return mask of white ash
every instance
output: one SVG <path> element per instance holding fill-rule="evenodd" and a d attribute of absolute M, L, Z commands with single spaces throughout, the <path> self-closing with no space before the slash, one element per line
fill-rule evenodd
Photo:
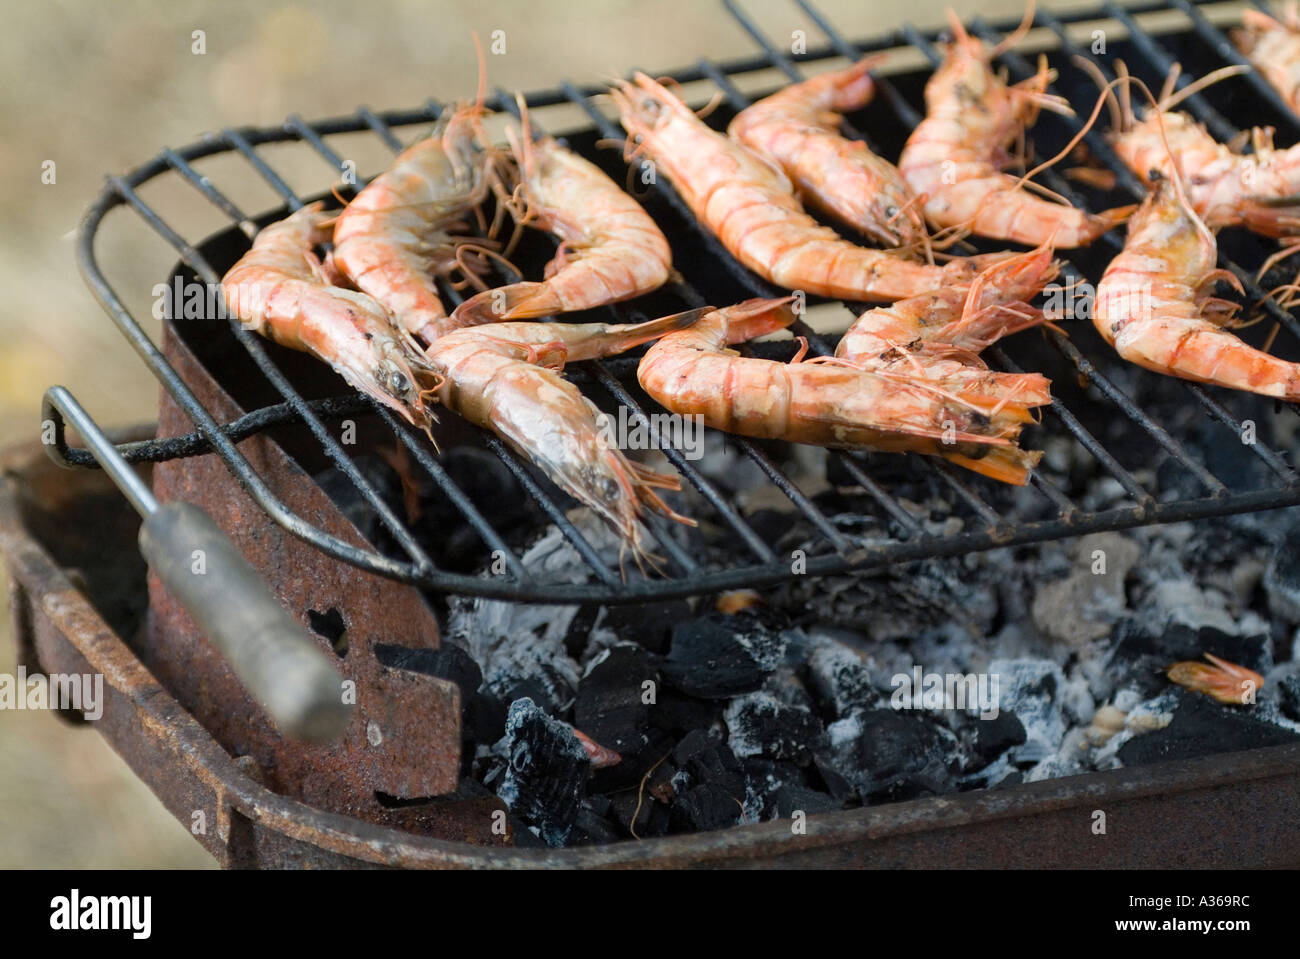
<path fill-rule="evenodd" d="M 989 673 L 998 678 L 998 701 L 1000 709 L 1012 712 L 1025 728 L 1027 746 L 1037 746 L 1053 753 L 1061 742 L 1066 732 L 1066 724 L 1059 701 L 1060 692 L 1066 681 L 1060 667 L 1054 660 L 1038 659 L 996 660 L 990 664 Z"/>

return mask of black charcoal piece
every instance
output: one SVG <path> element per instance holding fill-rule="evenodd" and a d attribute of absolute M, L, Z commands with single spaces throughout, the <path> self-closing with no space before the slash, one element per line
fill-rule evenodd
<path fill-rule="evenodd" d="M 687 832 L 720 829 L 736 824 L 743 811 L 739 797 L 733 796 L 728 790 L 713 782 L 703 782 L 676 796 L 670 808 L 670 827 L 675 832 Z"/>
<path fill-rule="evenodd" d="M 814 639 L 807 664 L 809 684 L 825 709 L 839 719 L 854 710 L 872 708 L 880 704 L 878 695 L 872 685 L 869 669 L 853 651 L 832 639 Z"/>
<path fill-rule="evenodd" d="M 503 746 L 507 761 L 505 773 L 497 788 L 497 794 L 520 820 L 534 829 L 549 846 L 563 846 L 579 816 L 590 764 L 585 750 L 569 725 L 552 718 L 526 697 L 512 703 L 508 712 Z"/>
<path fill-rule="evenodd" d="M 1277 694 L 1281 711 L 1284 716 L 1294 721 L 1300 722 L 1300 670 L 1293 669 L 1278 678 Z"/>
<path fill-rule="evenodd" d="M 870 799 L 901 799 L 948 792 L 955 788 L 955 774 L 958 750 L 953 735 L 919 715 L 887 709 L 865 711 L 831 726 L 829 733 L 836 767 L 864 802 Z"/>
<path fill-rule="evenodd" d="M 662 654 L 667 652 L 673 627 L 691 616 L 691 607 L 686 600 L 669 600 L 661 602 L 608 607 L 600 626 L 611 631 L 622 640 L 638 644 L 653 653 Z"/>
<path fill-rule="evenodd" d="M 808 816 L 843 809 L 843 804 L 827 793 L 796 784 L 786 784 L 779 788 L 775 794 L 771 817 L 791 818 L 797 810 Z"/>
<path fill-rule="evenodd" d="M 675 733 L 684 734 L 697 729 L 707 729 L 721 717 L 722 705 L 721 701 L 700 699 L 677 691 L 664 684 L 656 690 L 656 702 L 650 706 L 650 722 L 656 728 Z"/>
<path fill-rule="evenodd" d="M 669 815 L 666 807 L 657 801 L 647 792 L 639 792 L 634 790 L 620 793 L 612 798 L 610 815 L 626 835 L 644 838 L 664 835 L 669 827 Z M 633 818 L 635 814 L 635 828 L 633 828 Z"/>
<path fill-rule="evenodd" d="M 602 844 L 618 841 L 622 837 L 615 827 L 607 818 L 611 805 L 608 799 L 597 797 L 601 802 L 588 801 L 583 804 L 567 840 L 568 845 Z"/>
<path fill-rule="evenodd" d="M 661 730 L 649 729 L 645 735 L 643 744 L 635 750 L 622 753 L 620 763 L 594 770 L 588 787 L 588 793 L 611 793 L 622 790 L 637 788 L 645 774 L 655 763 L 665 759 L 674 747 L 675 737 Z"/>
<path fill-rule="evenodd" d="M 743 768 L 727 744 L 710 734 L 699 729 L 687 734 L 674 750 L 671 759 L 690 786 L 709 783 L 719 786 L 730 795 L 739 798 L 743 797 L 745 788 Z"/>
<path fill-rule="evenodd" d="M 644 743 L 644 732 L 649 725 L 651 707 L 647 700 L 653 695 L 657 699 L 658 672 L 654 657 L 639 646 L 621 642 L 601 653 L 580 681 L 574 709 L 574 724 L 596 742 L 621 754 L 638 750 Z"/>
<path fill-rule="evenodd" d="M 1013 713 L 1001 710 L 995 718 L 987 719 L 973 719 L 969 725 L 969 740 L 972 759 L 976 766 L 987 765 L 1012 747 L 1026 743 L 1026 732 L 1024 726 Z"/>
<path fill-rule="evenodd" d="M 786 760 L 801 766 L 811 763 L 814 748 L 825 734 L 821 721 L 808 710 L 800 707 L 787 705 L 765 691 L 739 696 L 731 702 L 724 713 L 730 747 L 737 757 L 763 756 L 775 760 Z"/>
<path fill-rule="evenodd" d="M 1206 696 L 1179 689 L 1176 693 L 1177 701 L 1172 720 L 1165 728 L 1135 736 L 1118 749 L 1118 758 L 1127 766 L 1194 757 L 1297 742 L 1297 733 L 1256 717 L 1253 706 L 1229 706 L 1220 704 Z"/>
<path fill-rule="evenodd" d="M 661 669 L 666 682 L 685 693 L 709 699 L 728 698 L 760 688 L 766 676 L 780 666 L 784 658 L 787 643 L 780 632 L 775 630 L 761 613 L 745 610 L 731 615 L 716 613 L 679 623 L 673 630 L 670 652 Z"/>
<path fill-rule="evenodd" d="M 1274 614 L 1292 623 L 1300 623 L 1300 544 L 1296 540 L 1295 533 L 1300 530 L 1288 529 L 1289 535 L 1282 537 L 1275 549 L 1264 574 L 1263 583 L 1267 595 L 1269 608 Z"/>

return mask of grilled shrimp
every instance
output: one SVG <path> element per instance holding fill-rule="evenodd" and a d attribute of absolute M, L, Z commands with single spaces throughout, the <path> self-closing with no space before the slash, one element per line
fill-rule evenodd
<path fill-rule="evenodd" d="M 334 232 L 334 264 L 361 290 L 382 303 L 404 330 L 428 343 L 460 325 L 449 319 L 433 280 L 464 268 L 458 254 L 467 217 L 485 200 L 490 184 L 484 155 L 475 149 L 475 130 L 481 108 L 467 104 L 440 119 L 430 136 L 416 142 L 398 156 L 391 167 L 365 187 L 339 215 Z"/>
<path fill-rule="evenodd" d="M 1273 149 L 1271 128 L 1255 128 L 1249 131 L 1254 153 L 1244 155 L 1215 140 L 1204 126 L 1183 112 L 1172 112 L 1172 107 L 1193 92 L 1228 75 L 1240 72 L 1240 68 L 1230 67 L 1207 76 L 1174 94 L 1173 88 L 1179 74 L 1176 67 L 1167 80 L 1155 107 L 1146 109 L 1142 121 L 1135 118 L 1127 82 L 1120 87 L 1120 100 L 1111 100 L 1115 116 L 1110 137 L 1117 154 L 1150 189 L 1159 180 L 1173 177 L 1171 156 L 1175 156 L 1187 197 L 1199 217 L 1210 227 L 1243 226 L 1269 237 L 1293 236 L 1300 228 L 1300 202 L 1279 203 L 1300 193 L 1300 144 L 1285 150 Z M 1121 63 L 1116 65 L 1123 81 L 1128 75 Z"/>
<path fill-rule="evenodd" d="M 991 397 L 1006 398 L 1028 408 L 1050 402 L 1050 382 L 1039 373 L 1012 374 L 989 371 L 978 358 L 979 352 L 1001 337 L 1046 322 L 1042 311 L 1026 303 L 1058 274 L 1060 266 L 1049 247 L 1042 247 L 988 268 L 971 284 L 948 287 L 864 312 L 842 337 L 835 355 L 863 369 L 920 377 L 947 390 L 967 390 Z"/>
<path fill-rule="evenodd" d="M 925 91 L 927 115 L 908 138 L 899 160 L 899 169 L 913 193 L 924 197 L 924 215 L 937 227 L 968 229 L 981 236 L 1039 246 L 1050 239 L 1060 248 L 1084 247 L 1127 217 L 1132 206 L 1091 214 L 1061 202 L 1052 202 L 1030 194 L 1026 188 L 1042 189 L 1031 181 L 1003 173 L 1008 145 L 1019 138 L 1041 108 L 1069 116 L 1074 113 L 1061 98 L 1045 93 L 1052 74 L 1044 65 L 1037 74 L 1013 86 L 994 72 L 990 63 L 1003 47 L 1015 41 L 1014 33 L 997 48 L 989 49 L 977 38 L 970 37 L 952 10 L 948 11 L 955 40 L 948 46 L 945 60 L 928 81 Z"/>
<path fill-rule="evenodd" d="M 844 69 L 799 82 L 740 111 L 728 127 L 728 134 L 780 166 L 793 182 L 804 202 L 835 218 L 888 248 L 915 245 L 927 235 L 916 201 L 894 165 L 873 153 L 863 142 L 847 139 L 839 133 L 843 113 L 863 108 L 874 95 L 874 84 L 868 71 L 880 58 L 868 57 Z"/>
<path fill-rule="evenodd" d="M 249 251 L 226 274 L 222 282 L 223 294 L 232 312 L 247 327 L 287 347 L 310 353 L 331 365 L 349 383 L 427 431 L 435 418 L 425 406 L 419 384 L 430 371 L 424 360 L 407 347 L 382 306 L 366 294 L 330 286 L 312 249 L 329 239 L 328 215 L 322 212 L 323 204 L 318 201 L 261 230 Z"/>
<path fill-rule="evenodd" d="M 853 300 L 891 301 L 974 277 L 982 267 L 1001 258 L 1001 254 L 953 260 L 942 266 L 909 261 L 882 251 L 859 247 L 842 239 L 835 231 L 814 221 L 802 208 L 786 175 L 743 145 L 710 129 L 680 99 L 645 74 L 637 73 L 634 84 L 622 81 L 611 92 L 636 150 L 646 150 L 659 170 L 666 174 L 695 215 L 742 264 L 778 286 L 822 296 Z"/>
<path fill-rule="evenodd" d="M 784 300 L 754 300 L 707 314 L 690 328 L 664 337 L 649 350 L 638 366 L 638 379 L 644 389 L 663 406 L 679 414 L 700 415 L 707 426 L 746 436 L 777 439 L 835 448 L 920 452 L 940 456 L 979 473 L 1012 483 L 1024 484 L 1041 454 L 1022 450 L 1014 444 L 1023 424 L 1033 419 L 1024 407 L 975 394 L 947 392 L 922 380 L 855 369 L 846 365 L 808 362 L 785 363 L 737 355 L 726 347 L 785 327 L 794 319 Z"/>
<path fill-rule="evenodd" d="M 522 282 L 479 293 L 463 303 L 452 314 L 453 323 L 459 325 L 535 317 L 589 309 L 643 295 L 666 283 L 671 269 L 671 252 L 665 236 L 641 206 L 596 166 L 550 138 L 532 143 L 525 114 L 523 133 L 510 143 L 521 174 L 519 189 L 511 202 L 517 220 L 552 232 L 561 239 L 560 249 L 546 268 L 544 282 Z"/>
<path fill-rule="evenodd" d="M 1243 54 L 1295 112 L 1300 115 L 1300 9 L 1293 0 L 1284 5 L 1282 20 L 1277 19 L 1259 10 L 1247 9 L 1242 12 L 1243 27 L 1232 32 L 1232 39 Z"/>
<path fill-rule="evenodd" d="M 1300 399 L 1300 364 L 1284 361 L 1252 347 L 1230 332 L 1238 305 L 1212 296 L 1214 281 L 1223 279 L 1241 289 L 1235 275 L 1216 268 L 1217 250 L 1214 236 L 1180 193 L 1176 180 L 1161 180 L 1130 221 L 1125 246 L 1107 268 L 1097 288 L 1093 321 L 1100 334 L 1128 361 L 1160 373 L 1294 401 Z"/>
<path fill-rule="evenodd" d="M 647 506 L 679 521 L 692 522 L 674 513 L 654 491 L 680 488 L 675 476 L 657 473 L 627 459 L 621 451 L 609 445 L 600 427 L 599 410 L 558 372 L 565 363 L 615 354 L 690 324 L 703 312 L 696 310 L 635 325 L 506 322 L 479 329 L 469 327 L 443 336 L 427 350 L 427 360 L 442 381 L 433 391 L 441 403 L 477 425 L 493 431 L 519 453 L 540 467 L 554 482 L 597 513 L 631 549 L 637 561 L 655 558 L 645 550 L 639 519 Z"/>

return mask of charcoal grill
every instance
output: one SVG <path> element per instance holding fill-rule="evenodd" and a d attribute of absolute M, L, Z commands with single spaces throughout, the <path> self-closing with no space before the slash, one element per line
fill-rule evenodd
<path fill-rule="evenodd" d="M 317 154 L 334 177 L 347 167 L 335 138 L 368 131 L 396 152 L 403 144 L 395 131 L 433 122 L 443 107 L 432 101 L 416 109 L 354 114 L 310 123 L 293 115 L 281 127 L 232 129 L 160 155 L 108 183 L 83 220 L 77 249 L 80 267 L 96 298 L 164 388 L 158 435 L 118 445 L 128 462 L 152 467 L 159 499 L 184 496 L 210 508 L 245 553 L 263 560 L 271 586 L 293 608 L 306 606 L 303 580 L 315 578 L 346 607 L 360 582 L 373 585 L 351 639 L 363 660 L 404 615 L 408 632 L 436 645 L 437 626 L 405 584 L 431 593 L 562 604 L 634 603 L 781 583 L 795 574 L 705 471 L 658 437 L 669 461 L 713 511 L 705 518 L 735 534 L 734 562 L 704 566 L 684 535 L 652 521 L 653 547 L 667 559 L 663 575 L 626 581 L 567 515 L 562 497 L 494 437 L 481 439 L 583 559 L 585 575 L 554 579 L 525 568 L 520 553 L 442 465 L 423 437 L 362 396 L 302 388 L 296 358 L 231 323 L 204 329 L 220 341 L 218 355 L 256 378 L 237 401 L 230 378 L 210 366 L 214 348 L 170 322 L 159 347 L 114 289 L 96 254 L 101 227 L 111 210 L 127 207 L 181 259 L 173 274 L 215 285 L 258 227 L 306 203 L 257 148 L 296 141 Z M 805 575 L 820 576 L 1108 530 L 1286 507 L 1300 503 L 1300 481 L 1282 450 L 1241 440 L 1246 418 L 1268 407 L 1257 398 L 1132 371 L 1080 321 L 1068 332 L 1024 335 L 989 354 L 997 366 L 1012 371 L 1031 365 L 1051 375 L 1057 395 L 1036 435 L 1068 435 L 1125 493 L 1119 506 L 1091 510 L 1038 470 L 1024 490 L 1007 490 L 929 458 L 908 456 L 903 473 L 939 488 L 967 522 L 958 533 L 932 534 L 891 489 L 897 459 L 835 451 L 829 455 L 872 503 L 883 534 L 864 541 L 845 533 L 783 470 L 769 444 L 728 437 L 817 533 Z M 230 754 L 254 756 L 281 771 L 268 792 L 218 755 L 203 753 L 201 781 L 238 808 L 246 828 L 205 842 L 223 862 L 387 862 L 404 865 L 468 862 L 476 855 L 441 838 L 493 841 L 453 815 L 437 819 L 434 841 L 382 828 L 409 825 L 398 803 L 374 804 L 377 792 L 398 800 L 449 793 L 456 787 L 458 714 L 454 690 L 432 677 L 412 691 L 384 671 L 360 666 L 362 682 L 399 704 L 423 701 L 422 725 L 407 722 L 378 763 L 354 736 L 336 752 L 309 752 L 284 744 L 264 722 L 227 716 L 246 697 L 214 660 L 179 656 L 199 635 L 153 581 L 151 638 L 140 658 Z M 1043 841 L 1067 861 L 1078 861 L 1087 838 L 1066 837 L 1050 816 L 1110 797 L 1136 796 L 1152 824 L 1185 811 L 1247 766 L 1260 781 L 1297 776 L 1294 748 L 1281 746 L 1233 768 L 1217 759 L 1005 790 L 997 800 L 918 800 L 898 813 L 867 809 L 823 817 L 829 830 L 797 850 L 768 826 L 732 829 L 727 836 L 629 842 L 627 852 L 514 853 L 501 863 L 714 862 L 792 857 L 792 861 L 863 862 L 876 836 L 898 849 L 892 862 L 937 862 L 947 827 L 982 823 L 985 837 L 1040 828 Z M 1183 20 L 1151 34 L 1138 19 L 1167 8 L 1165 3 L 1099 7 L 1060 16 L 1038 11 L 1030 42 L 1047 46 L 1070 102 L 1091 104 L 1096 90 L 1067 57 L 1085 54 L 1070 32 L 1098 22 L 1109 32 L 1110 56 L 1122 55 L 1137 74 L 1159 75 L 1180 57 L 1190 79 L 1239 58 L 1214 22 L 1225 5 L 1173 0 Z M 406 452 L 484 546 L 504 558 L 505 572 L 483 577 L 440 567 L 335 437 L 332 422 L 371 415 Z M 761 49 L 753 57 L 671 71 L 681 84 L 712 84 L 726 103 L 711 124 L 746 105 L 749 74 L 774 69 L 795 80 L 807 64 L 909 46 L 937 64 L 936 34 L 906 26 L 888 36 L 851 43 L 806 0 L 794 0 L 825 42 L 788 55 L 735 0 L 725 8 Z M 682 276 L 654 301 L 678 309 L 780 293 L 733 260 L 693 219 L 671 187 L 660 181 L 645 202 L 674 244 Z M 1300 123 L 1261 79 L 1192 95 L 1185 105 L 1222 140 L 1236 132 L 1224 112 L 1300 136 Z M 925 72 L 877 76 L 880 94 L 859 124 L 868 143 L 891 156 L 916 122 Z M 595 153 L 595 139 L 621 140 L 621 132 L 594 100 L 602 89 L 566 84 L 525 98 L 536 122 L 547 123 L 547 107 L 576 106 L 590 119 L 589 129 L 568 132 L 568 143 L 617 173 L 623 169 L 611 153 Z M 223 235 L 187 238 L 142 191 L 162 177 L 187 183 L 232 224 Z M 340 473 L 396 547 L 381 550 L 358 534 L 305 479 L 297 460 L 329 465 Z M 196 164 L 219 153 L 238 157 L 283 200 L 284 207 L 254 216 L 239 207 Z M 1198 451 L 1133 398 L 1135 375 L 1148 388 L 1174 392 L 1203 411 L 1218 441 Z M 634 385 L 635 358 L 583 363 L 568 373 L 591 395 L 625 406 L 643 424 L 648 412 Z M 121 751 L 151 756 L 206 734 L 183 715 L 175 729 L 150 732 L 147 750 L 131 746 L 128 722 L 111 736 Z M 1259 262 L 1264 248 L 1247 236 L 1222 245 L 1221 265 L 1240 277 L 1252 299 L 1264 296 L 1240 260 Z M 1122 240 L 1114 233 L 1065 265 L 1066 280 L 1094 279 Z M 1030 131 L 1040 155 L 1052 155 L 1079 127 L 1053 115 Z M 1094 131 L 1084 141 L 1136 199 L 1144 190 Z M 1300 325 L 1271 301 L 1263 307 L 1292 340 L 1274 350 L 1300 359 Z M 137 675 L 117 693 L 145 725 L 153 708 Z M 92 454 L 62 440 L 48 450 L 62 466 L 94 467 Z M 195 772 L 141 771 L 167 799 Z M 1013 521 L 1003 516 L 1014 497 L 1036 498 L 1038 519 Z M 791 328 L 821 354 L 833 353 L 833 343 L 800 321 Z M 1044 184 L 1083 206 L 1091 200 L 1054 171 Z M 1282 841 L 1260 852 L 1277 862 L 1300 860 L 1300 850 Z M 600 311 L 609 320 L 632 323 L 642 317 L 636 303 Z M 971 29 L 992 42 L 1016 24 L 973 21 Z M 1015 80 L 1032 69 L 1021 54 L 1010 50 L 1000 58 Z M 366 767 L 342 786 L 330 779 L 342 758 Z M 1101 427 L 1119 418 L 1125 425 L 1121 443 L 1103 439 Z M 498 91 L 488 106 L 512 112 L 514 99 Z M 1175 474 L 1178 481 L 1156 484 L 1156 462 Z M 77 648 L 76 623 L 54 624 Z M 755 347 L 766 355 L 791 355 L 779 344 Z M 1162 849 L 1155 826 L 1145 839 Z"/>

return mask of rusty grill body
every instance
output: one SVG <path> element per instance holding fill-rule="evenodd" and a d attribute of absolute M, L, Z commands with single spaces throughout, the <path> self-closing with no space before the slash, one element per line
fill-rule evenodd
<path fill-rule="evenodd" d="M 549 580 L 531 569 L 418 434 L 363 397 L 338 395 L 338 378 L 322 377 L 315 361 L 280 349 L 223 319 L 167 322 L 159 348 L 124 304 L 100 268 L 94 243 L 107 212 L 126 205 L 181 256 L 177 277 L 216 285 L 256 228 L 285 210 L 251 218 L 192 164 L 216 153 L 239 156 L 294 210 L 305 202 L 257 151 L 264 144 L 302 140 L 337 174 L 344 162 L 331 138 L 370 130 L 396 152 L 402 145 L 394 130 L 429 123 L 441 110 L 434 103 L 423 109 L 351 116 L 309 124 L 293 116 L 280 128 L 232 130 L 157 158 L 111 183 L 84 220 L 78 254 L 85 278 L 103 306 L 164 387 L 157 437 L 120 446 L 127 459 L 152 466 L 156 493 L 204 506 L 264 575 L 275 594 L 307 624 L 341 613 L 348 645 L 337 664 L 358 689 L 357 714 L 340 744 L 309 748 L 282 738 L 159 582 L 151 575 L 147 625 L 128 650 L 88 605 L 73 603 L 55 563 L 38 549 L 22 549 L 15 606 L 31 661 L 50 671 L 85 663 L 106 674 L 111 689 L 106 734 L 183 822 L 193 809 L 215 806 L 221 829 L 201 841 L 226 865 L 709 865 L 775 862 L 805 865 L 1170 864 L 1185 850 L 1189 817 L 1208 816 L 1222 843 L 1202 846 L 1203 865 L 1238 864 L 1246 842 L 1262 863 L 1300 862 L 1296 838 L 1258 825 L 1292 821 L 1300 785 L 1300 751 L 1287 747 L 816 817 L 804 838 L 778 823 L 587 850 L 494 850 L 488 810 L 500 807 L 495 797 L 455 798 L 460 763 L 460 700 L 451 682 L 381 663 L 376 645 L 437 646 L 438 622 L 416 589 L 528 602 L 625 604 L 778 583 L 792 576 L 789 558 L 775 554 L 727 495 L 679 450 L 665 449 L 668 459 L 713 511 L 707 519 L 735 534 L 735 561 L 703 566 L 689 543 L 652 524 L 653 545 L 668 561 L 664 576 L 625 582 L 572 521 L 553 489 L 495 438 L 475 438 L 500 460 L 587 565 L 585 579 Z M 1241 440 L 1244 419 L 1267 407 L 1259 399 L 1141 373 L 1203 413 L 1225 453 L 1209 463 L 1136 402 L 1124 385 L 1132 372 L 1080 321 L 1069 339 L 1051 331 L 989 352 L 997 367 L 1042 369 L 1061 387 L 1040 430 L 1068 434 L 1127 494 L 1119 507 L 1090 511 L 1039 471 L 1025 490 L 1003 490 L 930 459 L 909 456 L 901 469 L 943 491 L 968 519 L 962 532 L 928 533 L 879 476 L 898 473 L 897 458 L 830 453 L 873 502 L 883 535 L 864 542 L 846 534 L 785 473 L 765 444 L 729 437 L 821 538 L 806 563 L 812 577 L 1104 530 L 1300 504 L 1300 482 L 1282 451 Z M 483 577 L 441 567 L 356 464 L 328 424 L 340 417 L 364 417 L 411 458 L 486 550 L 501 551 L 506 572 Z M 1072 26 L 1101 19 L 1129 35 L 1113 45 L 1138 72 L 1159 75 L 1180 57 L 1190 80 L 1237 58 L 1224 36 L 1195 5 L 1175 0 L 1184 22 L 1156 38 L 1133 19 L 1165 4 L 1036 16 L 1058 43 L 1050 54 L 1074 103 L 1088 102 L 1085 76 L 1069 64 Z M 672 241 L 683 280 L 652 297 L 656 313 L 779 293 L 730 258 L 662 181 L 645 202 Z M 726 9 L 762 48 L 755 58 L 674 72 L 681 83 L 710 82 L 725 98 L 715 126 L 748 102 L 736 78 L 773 67 L 795 80 L 805 63 L 909 46 L 937 63 L 936 38 L 908 27 L 870 42 L 851 44 L 805 0 L 795 0 L 826 42 L 794 57 L 782 53 L 743 10 L 728 0 Z M 878 78 L 880 91 L 863 124 L 869 142 L 891 157 L 916 122 L 926 71 Z M 140 193 L 145 183 L 171 173 L 193 187 L 234 225 L 209 240 L 185 238 Z M 591 100 L 600 90 L 567 85 L 526 99 L 543 123 L 547 106 L 576 104 L 592 122 L 567 140 L 616 175 L 624 169 L 615 155 L 594 153 L 594 141 L 621 133 Z M 585 363 L 570 373 L 587 392 L 646 416 L 634 382 L 635 358 Z M 310 477 L 323 466 L 344 476 L 393 546 L 384 550 L 367 541 Z M 1300 124 L 1254 74 L 1239 83 L 1231 113 L 1300 136 Z M 1145 846 L 1097 852 L 1083 817 L 1102 800 L 1129 811 Z M 1112 233 L 1065 267 L 1065 279 L 1095 278 L 1122 241 Z M 1078 122 L 1045 116 L 1030 134 L 1046 157 L 1077 131 Z M 1208 90 L 1185 105 L 1222 140 L 1235 134 Z M 1085 141 L 1136 198 L 1143 190 L 1095 131 Z M 1288 312 L 1267 305 L 1293 342 L 1278 347 L 1300 356 L 1300 326 Z M 1034 519 L 1011 521 L 1002 514 L 1011 497 L 1036 497 Z M 1262 295 L 1231 247 L 1220 258 L 1253 295 Z M 600 310 L 604 319 L 635 322 L 644 304 Z M 1021 53 L 1000 58 L 1015 81 L 1032 69 Z M 68 465 L 93 466 L 85 451 L 60 445 L 56 452 Z M 1043 184 L 1083 204 L 1069 182 L 1049 171 Z M 974 22 L 973 32 L 993 41 L 1014 25 Z M 798 323 L 816 353 L 833 353 L 833 343 Z M 1152 455 L 1180 478 L 1161 493 Z M 1259 813 L 1249 833 L 1230 822 L 1248 805 Z M 11 487 L 6 530 L 25 523 Z M 756 348 L 780 356 L 785 343 Z M 1236 470 L 1243 458 L 1261 469 Z"/>

